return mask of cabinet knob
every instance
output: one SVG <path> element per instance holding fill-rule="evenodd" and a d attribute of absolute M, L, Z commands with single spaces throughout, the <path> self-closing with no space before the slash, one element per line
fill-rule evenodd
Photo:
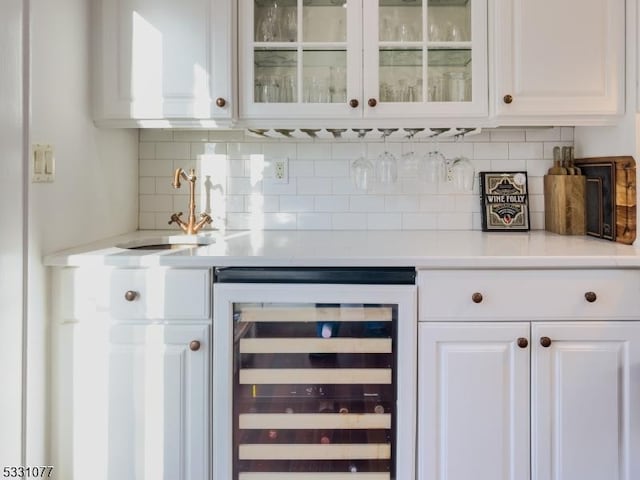
<path fill-rule="evenodd" d="M 350 107 L 355 109 L 356 108 L 359 106 L 359 101 L 356 99 L 351 99 L 349 102 Z"/>
<path fill-rule="evenodd" d="M 527 338 L 523 337 L 521 337 L 517 339 L 517 344 L 521 349 L 527 348 L 528 344 L 528 342 Z"/>
<path fill-rule="evenodd" d="M 541 337 L 540 339 L 540 343 L 543 347 L 548 348 L 551 344 L 552 342 L 550 338 L 548 337 Z"/>
<path fill-rule="evenodd" d="M 367 103 L 371 107 L 375 107 L 377 104 L 377 100 L 374 98 L 370 98 Z"/>
<path fill-rule="evenodd" d="M 587 302 L 592 303 L 596 301 L 597 300 L 597 296 L 595 292 L 590 291 L 585 293 L 585 298 Z"/>
<path fill-rule="evenodd" d="M 217 106 L 221 108 L 225 106 L 226 105 L 226 101 L 224 98 L 220 97 L 218 97 L 215 102 Z"/>
<path fill-rule="evenodd" d="M 513 99 L 512 95 L 508 94 L 503 97 L 504 104 L 511 104 L 513 100 Z"/>
<path fill-rule="evenodd" d="M 194 340 L 190 342 L 189 347 L 191 351 L 197 351 L 200 349 L 201 345 L 200 341 L 196 340 Z"/>
<path fill-rule="evenodd" d="M 472 294 L 472 301 L 477 304 L 481 303 L 483 300 L 483 296 L 480 292 L 476 292 Z"/>
<path fill-rule="evenodd" d="M 127 301 L 131 302 L 137 299 L 138 295 L 138 292 L 131 290 L 125 292 L 124 296 Z"/>

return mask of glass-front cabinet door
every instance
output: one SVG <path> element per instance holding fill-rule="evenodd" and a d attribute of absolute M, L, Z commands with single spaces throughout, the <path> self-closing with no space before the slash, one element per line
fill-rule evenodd
<path fill-rule="evenodd" d="M 363 0 L 241 0 L 239 4 L 241 65 L 240 83 L 241 93 L 241 117 L 246 118 L 298 118 L 322 116 L 345 118 L 345 114 L 359 119 L 362 111 L 360 107 L 362 64 L 361 50 L 362 38 L 361 12 Z"/>
<path fill-rule="evenodd" d="M 487 60 L 487 0 L 239 0 L 240 35 L 240 117 L 245 118 L 341 119 L 358 118 L 466 117 L 486 115 L 488 111 Z"/>
<path fill-rule="evenodd" d="M 487 0 L 370 0 L 363 3 L 363 13 L 366 25 L 364 32 L 364 117 L 471 116 L 486 115 L 488 102 L 487 87 Z"/>

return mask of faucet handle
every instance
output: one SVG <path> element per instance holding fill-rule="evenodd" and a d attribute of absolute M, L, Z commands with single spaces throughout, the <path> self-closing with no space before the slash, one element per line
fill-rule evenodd
<path fill-rule="evenodd" d="M 180 213 L 175 214 L 177 213 L 172 214 L 171 217 L 170 221 L 168 223 L 170 226 L 172 223 L 176 223 L 180 224 L 181 223 L 181 219 L 179 217 L 184 213 L 182 212 L 178 212 Z"/>
<path fill-rule="evenodd" d="M 203 212 L 200 215 L 201 218 L 204 223 L 208 224 L 212 223 L 212 218 L 208 214 Z"/>

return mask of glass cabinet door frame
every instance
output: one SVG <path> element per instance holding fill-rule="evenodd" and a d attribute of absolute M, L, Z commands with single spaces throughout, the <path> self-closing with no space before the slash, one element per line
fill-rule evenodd
<path fill-rule="evenodd" d="M 362 0 L 348 0 L 346 6 L 346 42 L 336 42 L 337 48 L 346 50 L 346 101 L 338 103 L 306 103 L 299 101 L 304 90 L 300 80 L 297 84 L 297 102 L 281 103 L 257 102 L 255 98 L 255 48 L 266 44 L 255 41 L 255 0 L 239 0 L 238 18 L 239 22 L 239 71 L 240 117 L 244 119 L 261 118 L 315 118 L 319 117 L 336 118 L 362 118 Z M 302 80 L 303 66 L 301 62 L 305 50 L 321 50 L 332 45 L 328 42 L 303 42 L 300 28 L 297 28 L 297 42 L 272 42 L 267 46 L 272 46 L 276 49 L 285 49 L 297 52 L 297 79 Z M 297 4 L 297 26 L 302 25 L 303 8 L 308 8 L 303 0 L 294 0 Z M 356 99 L 359 105 L 355 108 L 348 103 L 352 99 Z"/>
<path fill-rule="evenodd" d="M 380 46 L 379 31 L 379 0 L 365 1 L 363 7 L 364 28 L 363 35 L 363 67 L 364 71 L 363 100 L 365 118 L 418 117 L 428 117 L 484 116 L 488 115 L 488 59 L 487 54 L 488 46 L 487 37 L 488 33 L 487 0 L 467 0 L 470 4 L 470 17 L 471 35 L 469 43 L 472 53 L 471 78 L 471 101 L 465 102 L 440 101 L 434 102 L 425 101 L 407 102 L 385 102 L 380 100 L 379 50 Z M 416 43 L 420 43 L 423 54 L 422 77 L 426 88 L 428 74 L 428 49 L 432 46 L 446 51 L 447 47 L 443 42 L 430 42 L 425 27 L 421 39 Z M 429 8 L 439 8 L 430 6 L 431 0 L 423 0 L 421 25 L 428 25 Z M 368 103 L 369 99 L 375 99 L 375 106 L 371 107 Z M 439 0 L 439 4 L 447 3 Z"/>
<path fill-rule="evenodd" d="M 397 381 L 396 428 L 394 441 L 396 470 L 394 478 L 401 479 L 415 478 L 415 452 L 417 388 L 417 287 L 413 285 L 345 285 L 291 284 L 214 284 L 213 357 L 212 407 L 213 431 L 212 447 L 213 465 L 217 480 L 232 480 L 233 466 L 233 393 L 234 362 L 233 358 L 234 304 L 242 303 L 393 304 L 398 306 L 397 323 Z"/>

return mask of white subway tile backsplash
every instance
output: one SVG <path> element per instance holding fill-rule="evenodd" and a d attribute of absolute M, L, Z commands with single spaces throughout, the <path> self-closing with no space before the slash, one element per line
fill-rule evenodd
<path fill-rule="evenodd" d="M 168 178 L 173 175 L 173 162 L 170 160 L 150 160 L 144 159 L 139 161 L 139 175 L 142 176 L 156 177 L 157 176 L 165 176 Z"/>
<path fill-rule="evenodd" d="M 516 142 L 509 144 L 509 159 L 543 159 L 543 142 Z"/>
<path fill-rule="evenodd" d="M 327 177 L 323 178 L 309 177 L 297 177 L 295 179 L 297 183 L 297 193 L 303 195 L 331 194 L 332 190 L 332 179 Z"/>
<path fill-rule="evenodd" d="M 400 230 L 402 227 L 402 214 L 388 213 L 369 213 L 367 216 L 367 230 Z"/>
<path fill-rule="evenodd" d="M 184 142 L 165 142 L 161 143 L 156 143 L 155 150 L 156 148 L 156 158 L 161 159 L 180 160 L 184 159 L 186 160 L 190 159 L 190 143 Z"/>
<path fill-rule="evenodd" d="M 367 227 L 367 215 L 363 213 L 334 213 L 332 216 L 332 229 L 339 230 L 365 230 Z"/>
<path fill-rule="evenodd" d="M 501 159 L 509 159 L 509 143 L 476 143 L 474 145 L 473 158 L 478 159 L 488 159 L 492 160 Z"/>
<path fill-rule="evenodd" d="M 194 168 L 198 176 L 197 209 L 211 212 L 216 228 L 237 229 L 293 229 L 388 230 L 481 229 L 478 183 L 476 178 L 473 192 L 459 192 L 449 183 L 429 184 L 420 177 L 419 165 L 425 155 L 437 147 L 448 160 L 463 155 L 471 160 L 476 172 L 496 170 L 527 170 L 529 182 L 531 222 L 532 229 L 544 228 L 543 178 L 551 164 L 553 146 L 573 145 L 574 128 L 570 127 L 551 128 L 509 128 L 489 130 L 457 141 L 449 138 L 434 142 L 426 138 L 415 141 L 391 139 L 384 143 L 377 132 L 364 141 L 264 140 L 247 137 L 240 131 L 141 130 L 139 146 L 139 225 L 141 229 L 166 228 L 169 217 L 173 211 L 186 211 L 188 207 L 188 188 L 173 189 L 171 185 L 174 170 Z M 393 153 L 398 160 L 399 181 L 392 185 L 375 184 L 367 191 L 357 190 L 351 176 L 351 163 L 363 154 L 375 164 L 377 158 L 384 150 Z M 273 160 L 288 158 L 288 182 L 280 183 L 273 178 Z M 415 163 L 406 163 L 401 154 L 413 151 L 418 159 Z"/>
<path fill-rule="evenodd" d="M 531 128 L 525 130 L 526 142 L 534 141 L 532 142 L 547 141 L 561 141 L 561 127 L 542 127 L 540 128 Z"/>
<path fill-rule="evenodd" d="M 290 195 L 280 195 L 280 210 L 284 212 L 314 212 L 314 199 L 312 196 Z"/>
<path fill-rule="evenodd" d="M 496 129 L 490 132 L 490 138 L 492 142 L 525 142 L 525 132 L 520 129 L 515 130 L 511 129 Z"/>
<path fill-rule="evenodd" d="M 146 159 L 155 159 L 155 143 L 151 142 L 139 142 L 139 160 Z"/>
<path fill-rule="evenodd" d="M 345 195 L 320 195 L 314 197 L 315 205 L 315 212 L 349 212 L 349 197 Z"/>
<path fill-rule="evenodd" d="M 380 196 L 372 195 L 362 195 L 358 196 L 350 196 L 350 210 L 353 212 L 383 212 L 385 209 L 385 201 L 384 197 Z"/>
<path fill-rule="evenodd" d="M 169 195 L 140 195 L 139 202 L 139 207 L 141 212 L 166 212 L 170 211 L 173 207 L 173 196 Z"/>
<path fill-rule="evenodd" d="M 153 177 L 139 177 L 139 194 L 142 195 L 155 194 L 156 192 L 155 188 L 156 184 L 156 179 Z"/>
<path fill-rule="evenodd" d="M 297 160 L 327 160 L 331 159 L 331 143 L 299 143 L 297 150 Z"/>
<path fill-rule="evenodd" d="M 331 215 L 330 213 L 299 213 L 297 216 L 297 223 L 298 229 L 305 230 L 329 230 L 332 228 Z"/>
<path fill-rule="evenodd" d="M 166 141 L 170 142 L 173 141 L 173 136 L 174 130 L 170 129 L 140 129 L 139 140 L 141 142 L 149 142 Z"/>
<path fill-rule="evenodd" d="M 433 213 L 402 213 L 402 230 L 437 230 L 437 214 Z"/>

